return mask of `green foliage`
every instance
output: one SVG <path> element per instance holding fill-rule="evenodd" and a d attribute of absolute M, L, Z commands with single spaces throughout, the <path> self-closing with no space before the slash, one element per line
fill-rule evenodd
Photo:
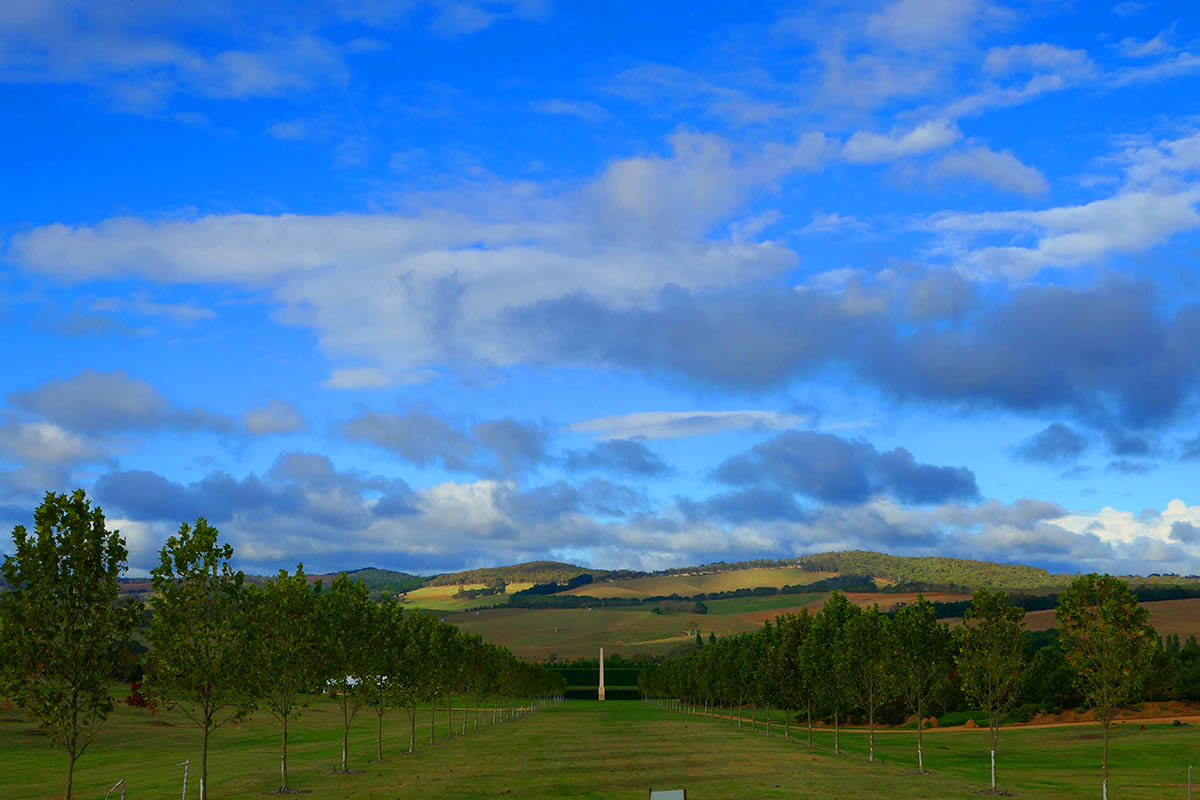
<path fill-rule="evenodd" d="M 260 590 L 253 590 L 248 595 L 249 622 L 248 629 L 254 654 L 247 682 L 264 707 L 279 721 L 282 729 L 281 750 L 281 792 L 290 791 L 287 774 L 287 747 L 288 723 L 299 716 L 328 678 L 328 654 L 318 619 L 318 607 L 321 584 L 310 585 L 303 571 L 303 565 L 298 565 L 295 573 L 290 575 L 284 569 Z"/>
<path fill-rule="evenodd" d="M 71 495 L 48 493 L 34 514 L 34 533 L 31 537 L 22 525 L 13 529 L 14 552 L 5 558 L 1 572 L 11 589 L 0 595 L 0 638 L 7 652 L 0 674 L 0 692 L 25 708 L 47 732 L 50 742 L 64 747 L 69 755 L 65 797 L 71 798 L 74 763 L 93 740 L 98 729 L 115 706 L 107 682 L 127 650 L 134 626 L 141 620 L 140 605 L 130 600 L 118 603 L 119 577 L 124 570 L 128 551 L 118 531 L 107 532 L 101 508 L 93 508 L 81 489 Z"/>
<path fill-rule="evenodd" d="M 1016 589 L 1033 589 L 1066 584 L 1067 576 L 1055 575 L 1043 569 L 1030 566 L 940 557 L 904 557 L 866 551 L 846 551 L 810 555 L 796 559 L 795 563 L 813 571 L 828 571 L 886 578 L 902 583 L 916 582 L 976 588 L 981 587 Z"/>
<path fill-rule="evenodd" d="M 153 698 L 167 708 L 180 710 L 201 732 L 200 797 L 204 800 L 207 789 L 207 758 L 209 734 L 226 723 L 244 718 L 254 701 L 246 689 L 250 661 L 246 633 L 244 574 L 231 568 L 233 549 L 229 544 L 218 545 L 218 531 L 200 517 L 193 528 L 183 523 L 177 535 L 170 537 L 160 552 L 160 564 L 151 571 L 154 594 L 150 602 L 151 618 L 147 637 L 152 646 L 146 658 L 147 672 L 146 683 Z"/>
<path fill-rule="evenodd" d="M 501 579 L 509 583 L 547 583 L 552 582 L 565 583 L 584 573 L 591 573 L 598 579 L 609 575 L 609 571 L 598 571 L 562 562 L 544 561 L 534 561 L 515 565 L 475 569 L 440 575 L 426 579 L 424 586 L 442 586 L 468 584 L 481 584 L 490 585 Z"/>
<path fill-rule="evenodd" d="M 981 588 L 975 592 L 971 605 L 963 615 L 963 626 L 958 630 L 959 646 L 956 660 L 962 691 L 975 705 L 987 713 L 993 760 L 991 780 L 992 790 L 996 788 L 994 757 L 1000 724 L 1004 713 L 1016 704 L 1019 696 L 1021 674 L 1024 663 L 1024 610 L 1009 603 L 1004 591 L 991 592 Z"/>
<path fill-rule="evenodd" d="M 894 617 L 893 628 L 897 648 L 894 663 L 897 692 L 910 712 L 918 716 L 918 771 L 924 771 L 923 744 L 920 721 L 925 717 L 935 696 L 947 684 L 952 655 L 953 639 L 947 626 L 937 620 L 936 611 L 931 603 L 919 596 L 916 603 L 902 607 Z"/>
<path fill-rule="evenodd" d="M 1078 686 L 1088 703 L 1096 708 L 1102 719 L 1109 720 L 1118 706 L 1136 699 L 1148 672 L 1157 642 L 1157 637 L 1149 623 L 1149 612 L 1137 602 L 1125 583 L 1111 576 L 1091 574 L 1078 577 L 1060 597 L 1056 616 L 1066 648 L 1067 659 L 1078 672 Z"/>

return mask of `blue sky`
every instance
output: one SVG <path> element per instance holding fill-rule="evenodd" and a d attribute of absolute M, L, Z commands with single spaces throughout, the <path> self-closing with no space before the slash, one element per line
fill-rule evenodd
<path fill-rule="evenodd" d="M 85 487 L 129 540 L 132 572 L 144 572 L 179 523 L 203 514 L 234 544 L 244 569 L 384 567 L 423 572 L 544 558 L 640 569 L 851 548 L 983 558 L 1116 573 L 1199 572 L 1200 356 L 1200 12 L 1185 3 L 939 0 L 833 3 L 560 3 L 549 0 L 343 0 L 325 3 L 15 1 L 0 7 L 0 135 L 5 151 L 0 210 L 0 320 L 6 345 L 0 400 L 0 525 L 28 524 L 43 492 Z"/>

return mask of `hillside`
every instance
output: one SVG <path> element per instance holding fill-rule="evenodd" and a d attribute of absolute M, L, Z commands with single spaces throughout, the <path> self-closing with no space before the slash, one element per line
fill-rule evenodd
<path fill-rule="evenodd" d="M 615 574 L 608 570 L 594 570 L 568 563 L 549 561 L 533 561 L 515 565 L 481 568 L 433 576 L 425 581 L 425 586 L 444 586 L 474 584 L 486 585 L 501 580 L 510 583 L 526 583 L 533 584 L 555 582 L 565 582 L 581 574 L 590 573 L 598 580 Z"/>
<path fill-rule="evenodd" d="M 1065 586 L 1073 576 L 1054 574 L 1042 568 L 1023 565 L 940 557 L 905 557 L 858 550 L 817 554 L 801 557 L 792 562 L 814 571 L 870 575 L 901 583 L 916 583 L 963 587 L 971 590 L 981 587 L 1020 590 L 1048 589 Z"/>

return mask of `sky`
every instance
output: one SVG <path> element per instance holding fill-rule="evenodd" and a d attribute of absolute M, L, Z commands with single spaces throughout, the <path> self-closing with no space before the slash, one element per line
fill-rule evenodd
<path fill-rule="evenodd" d="M 905 555 L 949 555 L 1118 574 L 1200 573 L 1200 6 L 1176 2 L 917 0 L 788 3 L 357 0 L 309 2 L 7 0 L 0 12 L 0 336 L 0 529 L 27 524 L 45 492 L 84 489 L 128 540 L 130 574 L 145 574 L 179 524 L 204 516 L 235 546 L 237 566 L 260 573 L 304 563 L 308 572 L 374 566 L 424 573 L 548 558 L 599 568 L 647 569 L 858 548 Z"/>

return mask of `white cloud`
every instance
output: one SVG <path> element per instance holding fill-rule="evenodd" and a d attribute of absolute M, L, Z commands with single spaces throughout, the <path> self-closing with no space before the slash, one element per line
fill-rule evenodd
<path fill-rule="evenodd" d="M 725 411 L 638 412 L 622 415 L 585 420 L 571 424 L 567 429 L 574 432 L 587 434 L 599 439 L 616 439 L 639 438 L 659 440 L 711 435 L 733 430 L 767 431 L 791 428 L 811 422 L 811 417 L 780 412 L 757 410 Z"/>
<path fill-rule="evenodd" d="M 1122 39 L 1118 45 L 1118 49 L 1124 56 L 1132 58 L 1143 58 L 1175 52 L 1177 49 L 1168 40 L 1174 33 L 1175 25 L 1170 28 L 1162 31 L 1149 40 L 1140 40 L 1132 38 Z"/>
<path fill-rule="evenodd" d="M 51 464 L 63 464 L 96 460 L 103 457 L 103 451 L 90 444 L 77 434 L 69 432 L 58 426 L 47 422 L 21 422 L 10 419 L 0 426 L 0 457 L 24 463 Z"/>
<path fill-rule="evenodd" d="M 988 183 L 1001 190 L 1029 196 L 1042 195 L 1049 191 L 1049 184 L 1040 171 L 1022 163 L 1008 150 L 997 152 L 983 145 L 970 147 L 945 155 L 930 167 L 930 176 L 936 179 L 953 178 L 969 178 Z"/>
<path fill-rule="evenodd" d="M 1113 253 L 1139 253 L 1163 243 L 1175 235 L 1200 227 L 1200 187 L 1194 174 L 1200 170 L 1200 133 L 1175 139 L 1126 147 L 1113 161 L 1121 164 L 1124 172 L 1123 186 L 1113 195 L 1084 204 L 1039 210 L 975 213 L 942 213 L 931 218 L 927 225 L 942 236 L 941 251 L 950 255 L 964 268 L 977 274 L 1025 279 L 1048 267 L 1073 267 L 1102 262 Z M 1006 244 L 972 247 L 976 238 L 1003 234 L 1007 239 Z M 1032 238 L 1030 245 L 1007 243 Z"/>
<path fill-rule="evenodd" d="M 336 369 L 321 385 L 327 388 L 347 390 L 384 388 L 393 385 L 394 381 L 393 376 L 383 369 L 367 367 Z"/>
<path fill-rule="evenodd" d="M 694 290 L 719 287 L 776 274 L 793 263 L 794 254 L 776 243 L 717 234 L 739 218 L 753 193 L 771 188 L 782 176 L 823 166 L 832 153 L 828 140 L 819 132 L 742 153 L 718 136 L 681 132 L 670 137 L 671 154 L 613 160 L 596 179 L 573 191 L 552 193 L 533 183 L 489 184 L 458 192 L 412 196 L 404 202 L 426 209 L 416 214 L 340 214 L 324 216 L 229 214 L 182 220 L 110 219 L 91 226 L 47 225 L 12 237 L 8 255 L 28 268 L 63 279 L 81 281 L 134 276 L 162 283 L 216 282 L 268 293 L 280 305 L 279 320 L 315 329 L 327 355 L 370 363 L 370 368 L 397 374 L 452 362 L 461 365 L 509 364 L 533 354 L 515 346 L 503 321 L 510 310 L 579 293 L 622 307 L 651 301 L 668 284 Z M 338 370 L 326 384 L 335 388 L 380 381 L 378 373 Z"/>
<path fill-rule="evenodd" d="M 869 227 L 865 221 L 853 216 L 840 214 L 836 212 L 824 212 L 818 211 L 813 213 L 811 221 L 798 231 L 802 234 L 827 234 L 850 230 L 865 230 Z"/>
<path fill-rule="evenodd" d="M 290 433 L 303 429 L 307 423 L 298 409 L 293 405 L 275 398 L 269 398 L 266 403 L 248 410 L 243 415 L 242 420 L 247 431 L 254 435 L 267 435 L 281 433 Z"/>
<path fill-rule="evenodd" d="M 574 116 L 589 122 L 597 122 L 608 118 L 608 112 L 602 107 L 593 101 L 581 100 L 572 100 L 558 98 L 533 103 L 534 110 L 547 114 L 558 115 Z"/>
<path fill-rule="evenodd" d="M 1024 279 L 1047 267 L 1074 267 L 1102 261 L 1115 252 L 1141 252 L 1161 243 L 1176 234 L 1200 226 L 1200 216 L 1195 208 L 1200 196 L 1200 188 L 1168 195 L 1140 191 L 1127 192 L 1078 206 L 1060 207 L 1037 211 L 994 212 L 975 214 L 950 213 L 938 216 L 931 221 L 931 227 L 939 232 L 975 235 L 1002 232 L 1032 236 L 1037 242 L 1032 246 L 991 246 L 964 252 L 960 257 L 961 266 L 979 274 Z"/>
<path fill-rule="evenodd" d="M 1163 512 L 1150 512 L 1134 513 L 1107 506 L 1098 511 L 1089 513 L 1077 512 L 1055 520 L 1055 524 L 1074 533 L 1087 533 L 1097 536 L 1104 541 L 1132 545 L 1147 541 L 1190 546 L 1194 555 L 1200 555 L 1200 540 L 1182 542 L 1172 536 L 1175 524 L 1180 523 L 1200 527 L 1200 506 L 1190 506 L 1179 498 L 1169 501 Z"/>
<path fill-rule="evenodd" d="M 897 160 L 948 147 L 961 138 L 961 133 L 953 123 L 943 119 L 926 121 L 906 132 L 894 131 L 888 135 L 862 131 L 855 132 L 842 147 L 842 157 L 850 163 L 869 164 Z"/>
<path fill-rule="evenodd" d="M 129 313 L 133 315 L 166 317 L 178 323 L 186 324 L 216 318 L 216 313 L 211 309 L 185 303 L 164 304 L 153 301 L 147 292 L 135 292 L 128 298 L 98 298 L 90 304 L 91 311 L 102 312 Z"/>
<path fill-rule="evenodd" d="M 981 33 L 984 28 L 1005 21 L 1010 15 L 985 0 L 895 0 L 866 19 L 866 30 L 869 35 L 903 50 L 926 50 L 934 48 L 957 47 Z"/>

